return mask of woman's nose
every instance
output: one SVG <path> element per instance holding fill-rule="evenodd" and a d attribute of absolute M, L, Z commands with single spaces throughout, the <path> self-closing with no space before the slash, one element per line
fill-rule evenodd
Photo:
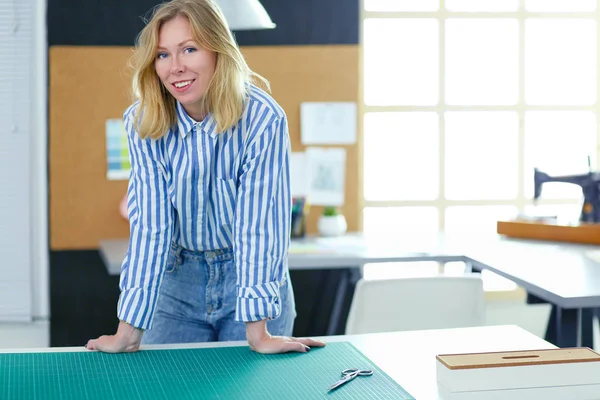
<path fill-rule="evenodd" d="M 173 57 L 172 60 L 171 69 L 171 73 L 174 74 L 179 74 L 183 72 L 184 72 L 185 68 L 184 65 L 178 57 Z"/>

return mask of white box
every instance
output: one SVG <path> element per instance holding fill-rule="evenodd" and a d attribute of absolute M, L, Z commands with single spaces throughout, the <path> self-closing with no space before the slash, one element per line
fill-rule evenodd
<path fill-rule="evenodd" d="M 442 400 L 596 400 L 600 399 L 600 385 L 583 385 L 554 387 L 536 388 L 512 389 L 482 391 L 456 392 L 450 392 L 438 383 L 438 391 Z"/>
<path fill-rule="evenodd" d="M 589 348 L 564 348 L 539 350 L 462 354 L 446 354 L 436 356 L 436 363 L 438 387 L 445 399 L 494 399 L 509 398 L 513 400 L 519 398 L 538 399 L 600 399 L 600 355 Z"/>

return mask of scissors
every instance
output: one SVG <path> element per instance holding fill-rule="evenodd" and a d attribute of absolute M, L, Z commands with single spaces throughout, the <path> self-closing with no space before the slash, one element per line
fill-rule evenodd
<path fill-rule="evenodd" d="M 330 387 L 329 387 L 328 391 L 331 391 L 339 387 L 352 380 L 358 376 L 369 376 L 373 375 L 373 370 L 363 370 L 355 368 L 351 368 L 341 371 L 342 378 L 336 382 Z"/>

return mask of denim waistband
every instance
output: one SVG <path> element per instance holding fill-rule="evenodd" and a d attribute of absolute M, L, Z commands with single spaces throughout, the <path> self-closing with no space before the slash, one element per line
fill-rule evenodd
<path fill-rule="evenodd" d="M 174 242 L 171 242 L 171 250 L 177 258 L 192 258 L 203 259 L 207 261 L 221 261 L 226 260 L 233 257 L 233 249 L 229 248 L 206 250 L 189 250 Z"/>

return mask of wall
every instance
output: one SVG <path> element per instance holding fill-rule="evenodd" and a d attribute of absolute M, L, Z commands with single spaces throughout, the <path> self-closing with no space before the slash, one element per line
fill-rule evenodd
<path fill-rule="evenodd" d="M 236 38 L 240 46 L 307 45 L 347 44 L 355 46 L 358 42 L 359 0 L 304 0 L 300 1 L 280 0 L 260 0 L 278 28 L 272 30 L 236 32 Z M 48 0 L 48 36 L 50 45 L 129 46 L 143 26 L 143 18 L 152 7 L 160 2 L 156 0 L 140 0 L 124 1 L 120 0 L 86 1 L 76 2 L 65 0 Z"/>
<path fill-rule="evenodd" d="M 90 139 L 98 141 L 98 146 L 71 148 L 68 153 L 61 152 L 60 144 L 70 145 L 61 129 L 51 129 L 56 117 L 67 123 L 74 111 L 89 112 L 85 105 L 90 99 L 67 84 L 69 79 L 55 80 L 62 73 L 67 79 L 63 63 L 58 67 L 50 65 L 50 173 L 51 245 L 50 262 L 51 320 L 51 346 L 82 345 L 91 337 L 108 333 L 116 326 L 116 299 L 118 295 L 118 278 L 108 276 L 91 237 L 86 241 L 80 241 L 80 233 L 75 227 L 89 225 L 85 217 L 66 220 L 72 209 L 65 207 L 69 182 L 76 198 L 74 205 L 80 209 L 89 195 L 88 190 L 77 192 L 77 182 L 69 181 L 73 176 L 82 179 L 73 168 L 64 168 L 65 162 L 86 160 L 86 151 L 103 151 L 103 130 L 98 130 Z M 328 0 L 295 2 L 275 0 L 262 0 L 263 4 L 277 25 L 275 30 L 236 33 L 236 37 L 251 65 L 273 82 L 275 98 L 284 97 L 287 90 L 301 91 L 306 89 L 292 79 L 283 79 L 277 67 L 277 58 L 265 63 L 264 56 L 294 60 L 293 69 L 300 75 L 314 69 L 314 63 L 325 62 L 324 67 L 337 61 L 325 56 L 330 50 L 346 54 L 343 64 L 355 77 L 354 83 L 358 88 L 358 0 Z M 136 34 L 142 26 L 141 16 L 157 2 L 142 0 L 123 2 L 114 0 L 99 2 L 69 2 L 65 0 L 48 0 L 48 35 L 52 62 L 54 55 L 92 52 L 96 57 L 111 47 L 125 48 L 132 45 Z M 293 280 L 298 298 L 313 292 L 317 286 L 325 287 L 336 280 L 336 274 L 307 271 L 303 274 L 294 273 Z M 299 314 L 295 333 L 319 334 L 325 319 L 315 317 L 311 301 L 297 301 Z M 358 212 L 357 196 L 350 190 L 345 194 L 351 208 L 344 210 L 352 220 Z M 67 108 L 54 108 L 60 100 L 57 91 L 62 88 L 74 91 Z M 337 99 L 319 95 L 315 99 L 308 95 L 299 101 L 358 100 L 357 89 L 354 98 Z M 116 199 L 96 204 L 100 213 L 105 208 L 116 213 Z M 93 66 L 88 63 L 88 69 L 75 68 L 66 72 L 92 77 Z M 350 158 L 348 163 L 352 169 L 349 179 L 356 176 L 357 166 L 356 158 Z M 97 171 L 102 171 L 103 165 L 96 165 L 97 170 L 82 178 L 98 179 Z M 121 181 L 110 193 L 124 193 L 125 187 Z M 321 57 L 302 56 L 308 50 L 325 55 Z M 297 120 L 299 112 L 291 108 L 285 112 Z M 289 128 L 298 141 L 298 123 Z M 328 75 L 321 75 L 321 84 L 327 84 Z M 93 215 L 96 209 L 88 206 L 87 215 Z M 312 214 L 311 226 L 314 231 L 316 214 Z M 78 65 L 84 60 L 76 57 L 71 60 Z M 113 94 L 115 99 L 122 101 L 121 93 Z M 72 116 L 74 127 L 81 121 Z M 326 313 L 328 299 L 321 306 Z M 350 229 L 356 228 L 356 223 L 350 221 Z M 292 144 L 294 152 L 302 149 Z M 97 101 L 105 104 L 106 98 Z M 81 164 L 74 163 L 75 169 Z"/>

